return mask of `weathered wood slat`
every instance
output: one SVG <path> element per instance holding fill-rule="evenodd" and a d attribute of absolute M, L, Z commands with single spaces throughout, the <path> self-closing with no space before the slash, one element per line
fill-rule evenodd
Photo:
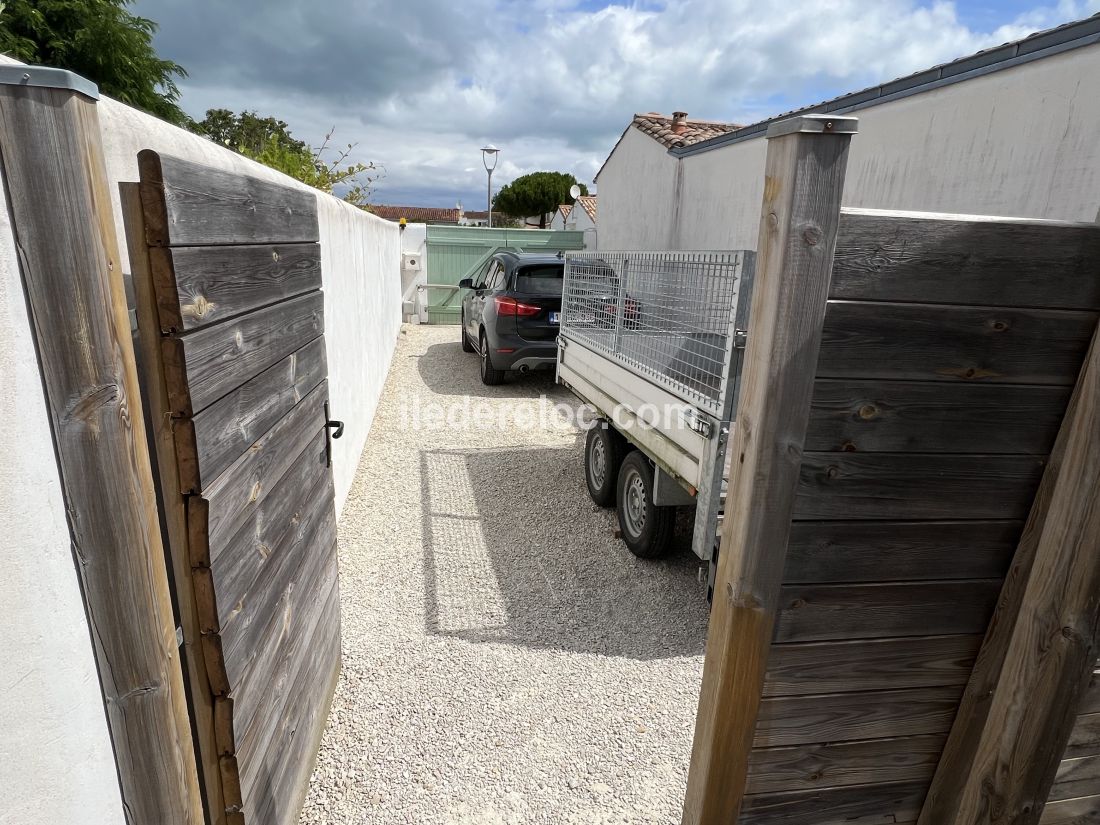
<path fill-rule="evenodd" d="M 784 585 L 780 595 L 780 610 L 775 633 L 776 642 L 793 642 L 912 636 L 982 633 L 987 626 L 1001 588 L 1001 579 L 986 580 L 825 585 Z"/>
<path fill-rule="evenodd" d="M 779 595 L 819 344 L 828 291 L 845 168 L 854 124 L 852 119 L 809 115 L 772 127 L 765 167 L 766 175 L 750 325 L 736 425 L 729 444 L 733 470 L 725 510 L 704 668 L 682 825 L 726 825 L 737 820 L 742 801 Z"/>
<path fill-rule="evenodd" d="M 915 782 L 865 786 L 853 786 L 807 791 L 758 795 L 746 798 L 741 817 L 736 825 L 864 825 L 892 825 L 911 821 L 918 813 L 927 789 L 927 783 Z"/>
<path fill-rule="evenodd" d="M 317 497 L 312 501 L 303 501 L 295 512 L 288 514 L 281 520 L 284 528 L 270 546 L 256 546 L 255 557 L 268 552 L 268 557 L 260 567 L 246 563 L 235 567 L 240 577 L 232 581 L 220 578 L 218 569 L 213 570 L 216 585 L 225 580 L 226 602 L 219 612 L 223 650 L 234 668 L 238 662 L 245 662 L 258 644 L 265 621 L 276 608 L 285 589 L 309 560 L 310 555 L 319 552 L 317 548 L 331 546 L 336 537 L 336 520 L 333 504 L 332 484 L 326 480 L 311 489 L 308 495 Z M 231 600 L 233 591 L 242 593 L 236 602 Z M 266 540 L 266 532 L 257 541 Z M 281 557 L 270 563 L 272 557 Z"/>
<path fill-rule="evenodd" d="M 327 397 L 327 381 L 322 381 L 297 405 L 254 443 L 229 468 L 206 487 L 202 497 L 192 496 L 188 503 L 188 513 L 193 522 L 190 527 L 195 564 L 210 566 L 209 547 L 223 545 L 265 498 L 301 454 L 307 444 L 325 424 L 324 407 Z"/>
<path fill-rule="evenodd" d="M 1002 578 L 1008 568 L 1023 526 L 1023 520 L 982 521 L 865 521 L 795 522 L 791 528 L 784 579 L 785 584 L 810 583 L 900 581 L 950 579 Z"/>
<path fill-rule="evenodd" d="M 1057 801 L 1095 795 L 1100 795 L 1100 756 L 1088 756 L 1064 760 L 1060 764 L 1048 801 Z"/>
<path fill-rule="evenodd" d="M 820 642 L 772 645 L 763 692 L 765 696 L 783 696 L 957 685 L 965 685 L 982 640 L 981 634 L 959 636 L 939 636 L 832 642 Z"/>
<path fill-rule="evenodd" d="M 277 362 L 322 335 L 324 329 L 322 293 L 313 292 L 214 326 L 204 328 L 183 336 L 169 336 L 164 339 L 164 357 L 170 398 L 174 414 L 185 416 L 196 414 Z"/>
<path fill-rule="evenodd" d="M 1098 319 L 1096 312 L 1085 312 L 838 301 L 828 302 L 817 370 L 817 378 L 843 378 L 1033 384 L 1073 386 Z"/>
<path fill-rule="evenodd" d="M 181 490 L 188 492 L 202 492 L 224 472 L 267 431 L 323 380 L 327 373 L 325 342 L 322 336 L 314 340 L 298 351 L 287 356 L 191 419 L 179 419 L 174 422 L 179 460 Z"/>
<path fill-rule="evenodd" d="M 1064 758 L 1074 758 L 1084 756 L 1100 755 L 1100 713 L 1086 713 L 1075 718 L 1064 753 Z"/>
<path fill-rule="evenodd" d="M 318 543 L 329 538 L 331 531 L 327 520 L 316 529 L 313 547 L 297 547 L 304 552 L 285 553 L 279 568 L 273 571 L 278 595 L 277 608 L 263 625 L 248 632 L 258 641 L 233 662 L 234 732 L 238 753 L 259 752 L 263 747 L 255 747 L 270 720 L 270 701 L 267 697 L 275 674 L 285 667 L 285 660 L 302 642 L 297 638 L 304 630 L 307 637 L 320 609 L 322 595 L 330 565 L 335 565 L 334 542 L 326 545 Z"/>
<path fill-rule="evenodd" d="M 16 264 L 23 279 L 55 451 L 37 458 L 57 467 L 81 587 L 118 776 L 121 803 L 130 822 L 198 825 L 204 818 L 183 674 L 178 658 L 173 610 L 128 313 L 118 241 L 96 102 L 71 89 L 0 84 L 0 149 L 6 193 L 5 222 L 10 218 L 18 253 Z M 5 359 L 6 403 L 20 404 Z M 35 754 L 6 754 L 4 761 L 19 759 L 33 772 Z M 5 687 L 21 677 L 10 661 L 4 661 Z M 84 754 L 72 754 L 73 771 L 80 772 Z M 12 496 L 38 496 L 41 491 L 12 489 Z M 44 620 L 53 617 L 48 599 L 40 605 Z M 56 784 L 56 793 L 65 793 L 64 779 Z M 47 620 L 38 632 L 49 633 Z"/>
<path fill-rule="evenodd" d="M 1045 458 L 1037 456 L 972 456 L 883 453 L 805 453 L 803 457 L 794 516 L 795 520 L 922 519 L 1026 519 L 1043 471 Z"/>
<path fill-rule="evenodd" d="M 146 240 L 151 247 L 213 244 L 239 244 L 317 242 L 319 238 L 316 194 L 303 188 L 280 185 L 145 150 L 138 155 L 142 199 L 146 220 Z"/>
<path fill-rule="evenodd" d="M 1040 825 L 1097 825 L 1100 821 L 1100 795 L 1097 795 L 1049 803 L 1045 807 L 1038 821 Z"/>
<path fill-rule="evenodd" d="M 1029 825 L 1037 820 L 1037 800 L 1045 799 L 1053 782 L 1066 740 L 1070 737 L 1077 705 L 1086 691 L 1096 663 L 1100 609 L 1100 401 L 1100 334 L 1097 330 L 1078 381 L 998 604 L 921 818 L 923 825 L 978 825 L 994 821 L 990 812 L 995 806 L 997 820 Z"/>
<path fill-rule="evenodd" d="M 1095 713 L 1100 712 L 1100 672 L 1094 670 L 1087 687 L 1079 702 L 1076 710 L 1079 715 Z"/>
<path fill-rule="evenodd" d="M 817 743 L 946 733 L 951 725 L 963 689 L 960 685 L 942 687 L 789 697 L 770 697 L 762 700 L 753 742 L 754 748 L 763 748 Z"/>
<path fill-rule="evenodd" d="M 166 333 L 189 331 L 308 292 L 321 289 L 320 248 L 318 244 L 265 244 L 234 247 L 151 247 L 150 254 L 157 293 L 160 330 Z"/>
<path fill-rule="evenodd" d="M 324 553 L 327 563 L 322 567 L 323 575 L 302 581 L 310 583 L 297 594 L 291 594 L 292 614 L 280 644 L 281 650 L 270 678 L 254 683 L 255 687 L 263 691 L 262 703 L 248 728 L 236 730 L 238 759 L 241 765 L 241 781 L 246 799 L 259 799 L 257 786 L 265 774 L 265 754 L 275 755 L 279 761 L 295 758 L 281 739 L 286 703 L 293 700 L 320 701 L 327 672 L 309 673 L 313 653 L 323 649 L 318 643 L 317 631 L 338 637 L 338 605 L 333 613 L 333 601 L 338 602 L 336 576 L 335 547 Z M 305 667 L 304 683 L 297 678 Z"/>
<path fill-rule="evenodd" d="M 834 743 L 815 743 L 799 746 L 755 749 L 750 756 L 747 793 L 758 794 L 817 789 L 848 785 L 865 785 L 909 781 L 930 783 L 947 735 L 931 735 Z"/>
<path fill-rule="evenodd" d="M 815 382 L 805 449 L 817 451 L 1049 454 L 1071 393 L 1070 387 L 946 383 L 940 382 L 825 379 Z"/>
<path fill-rule="evenodd" d="M 252 821 L 284 825 L 297 825 L 324 730 L 324 725 L 338 680 L 341 654 L 338 592 L 335 587 L 324 605 L 322 616 L 307 651 L 308 659 L 300 664 L 295 682 L 287 692 L 287 697 L 279 716 L 280 722 L 276 732 L 278 739 L 267 750 L 265 763 L 250 787 L 272 791 L 267 793 L 254 791 L 250 796 L 249 808 L 257 812 Z"/>
<path fill-rule="evenodd" d="M 868 210 L 842 210 L 830 297 L 844 299 L 1100 310 L 1100 280 L 1095 266 L 1100 257 L 1100 229 L 1097 225 L 910 213 L 901 214 Z"/>
<path fill-rule="evenodd" d="M 327 468 L 324 463 L 324 435 L 319 435 L 300 457 L 297 465 L 284 476 L 278 487 L 249 518 L 227 545 L 218 547 L 211 567 L 197 568 L 194 573 L 196 594 L 203 632 L 220 634 L 214 662 L 220 672 L 213 680 L 224 694 L 236 685 L 243 658 L 239 642 L 246 629 L 251 629 L 251 643 L 266 622 L 287 580 L 301 565 L 286 558 L 309 553 L 319 524 L 331 515 L 332 503 Z"/>

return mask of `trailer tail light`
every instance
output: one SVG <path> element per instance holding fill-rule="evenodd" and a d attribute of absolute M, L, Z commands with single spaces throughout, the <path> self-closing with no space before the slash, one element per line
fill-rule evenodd
<path fill-rule="evenodd" d="M 504 296 L 498 296 L 494 299 L 496 304 L 497 314 L 503 316 L 523 316 L 528 317 L 537 315 L 542 311 L 541 307 L 525 304 L 517 301 L 513 298 Z"/>

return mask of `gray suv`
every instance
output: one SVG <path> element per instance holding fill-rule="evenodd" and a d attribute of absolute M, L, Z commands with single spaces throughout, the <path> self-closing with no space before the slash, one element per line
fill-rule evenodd
<path fill-rule="evenodd" d="M 510 370 L 524 373 L 530 370 L 553 368 L 556 362 L 556 341 L 560 324 L 564 268 L 564 258 L 554 255 L 503 251 L 495 254 L 476 278 L 463 279 L 458 285 L 464 289 L 461 312 L 461 338 L 464 351 L 479 353 L 481 380 L 488 385 L 500 384 Z"/>

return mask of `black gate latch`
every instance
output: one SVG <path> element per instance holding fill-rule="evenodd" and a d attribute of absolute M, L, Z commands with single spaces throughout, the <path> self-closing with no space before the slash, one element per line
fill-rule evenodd
<path fill-rule="evenodd" d="M 336 430 L 330 435 L 334 439 L 338 439 L 343 435 L 344 429 L 344 422 L 337 420 L 328 420 L 325 425 L 327 428 Z"/>

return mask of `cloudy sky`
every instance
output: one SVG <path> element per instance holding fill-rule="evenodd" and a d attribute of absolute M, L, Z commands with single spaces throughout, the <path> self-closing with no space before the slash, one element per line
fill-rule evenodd
<path fill-rule="evenodd" d="M 357 142 L 356 159 L 377 161 L 387 170 L 372 200 L 381 203 L 485 209 L 485 175 L 478 148 L 490 142 L 502 148 L 493 188 L 522 174 L 543 169 L 570 172 L 589 183 L 634 112 L 686 110 L 693 117 L 745 123 L 906 74 L 1099 11 L 1100 0 L 650 0 L 330 0 L 136 0 L 135 11 L 160 23 L 156 49 L 186 67 L 190 76 L 181 83 L 183 108 L 199 119 L 207 108 L 249 109 L 287 121 L 295 135 L 315 145 L 334 126 L 337 143 Z"/>

